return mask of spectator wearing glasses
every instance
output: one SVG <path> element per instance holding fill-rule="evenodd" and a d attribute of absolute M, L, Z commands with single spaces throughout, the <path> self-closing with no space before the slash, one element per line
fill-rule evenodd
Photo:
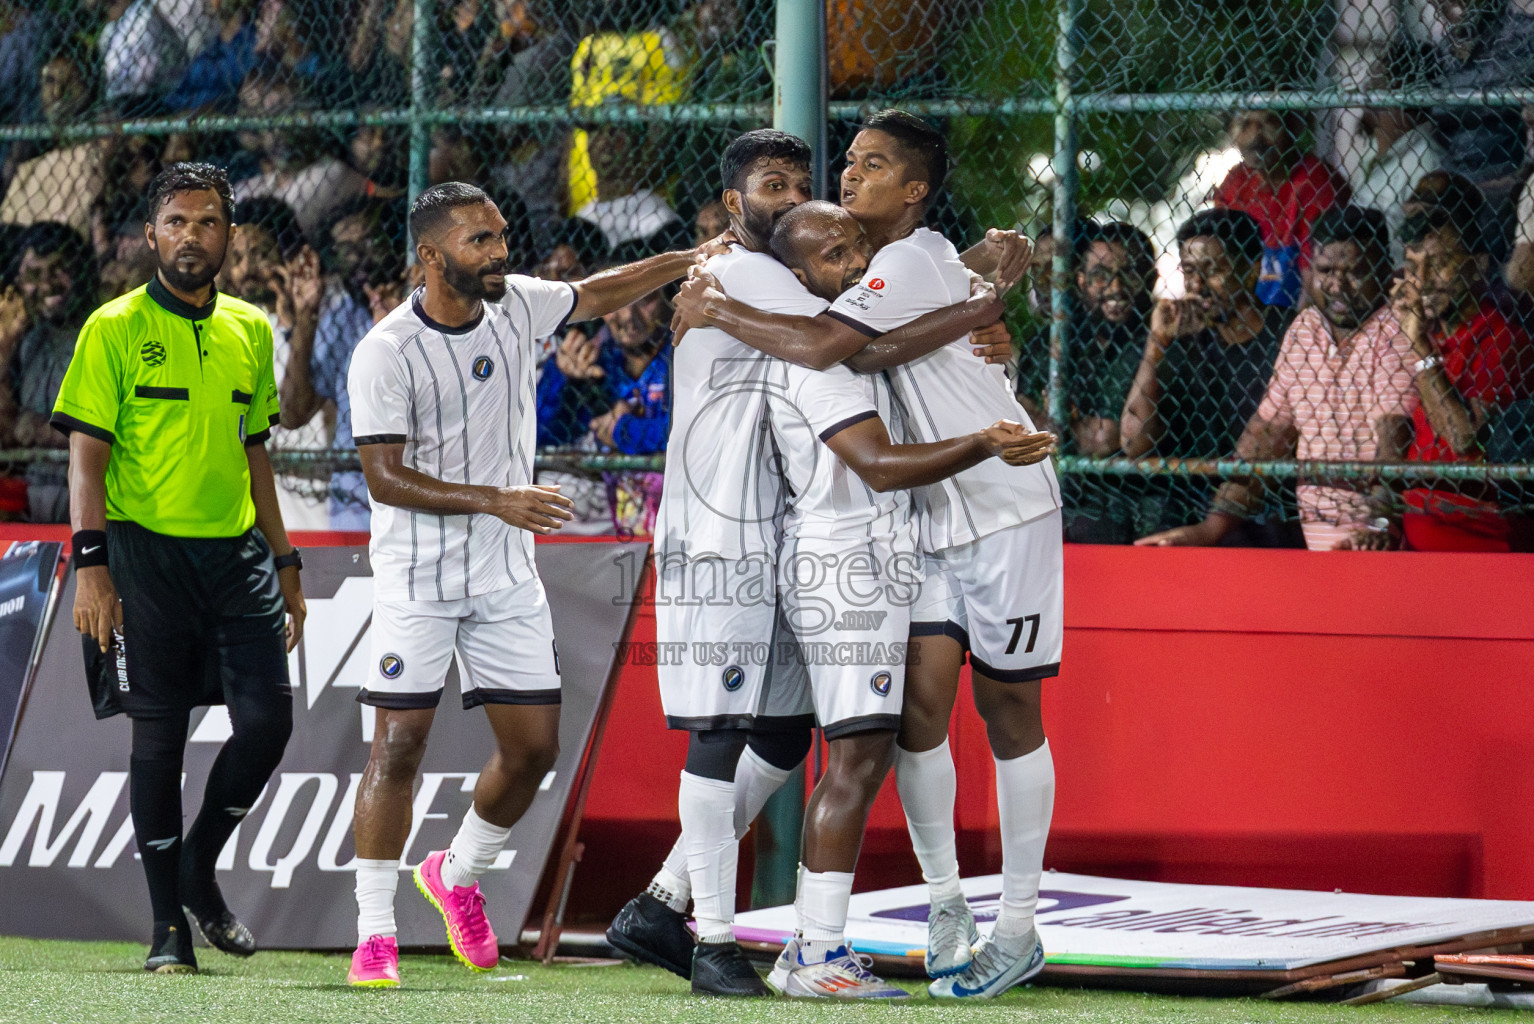
<path fill-rule="evenodd" d="M 1070 419 L 1068 451 L 1093 458 L 1108 458 L 1121 450 L 1120 419 L 1145 347 L 1155 274 L 1153 244 L 1134 226 L 1118 222 L 1103 224 L 1087 221 L 1078 228 L 1075 244 L 1075 309 L 1068 338 L 1066 405 Z M 1063 479 L 1066 540 L 1079 543 L 1128 543 L 1136 537 L 1135 522 L 1141 489 L 1131 479 L 1103 481 L 1072 474 Z"/>
<path fill-rule="evenodd" d="M 1324 213 L 1313 226 L 1314 259 L 1310 284 L 1311 305 L 1298 314 L 1287 331 L 1263 400 L 1234 446 L 1237 457 L 1254 460 L 1399 461 L 1410 438 L 1410 419 L 1417 405 L 1408 342 L 1386 294 L 1390 271 L 1386 222 L 1381 212 L 1351 206 Z M 1296 495 L 1306 546 L 1312 550 L 1381 545 L 1387 540 L 1378 521 L 1388 503 L 1358 482 L 1341 480 L 1301 482 Z M 1259 476 L 1230 480 L 1221 485 L 1201 522 L 1143 538 L 1138 545 L 1217 545 L 1263 504 L 1264 484 Z"/>

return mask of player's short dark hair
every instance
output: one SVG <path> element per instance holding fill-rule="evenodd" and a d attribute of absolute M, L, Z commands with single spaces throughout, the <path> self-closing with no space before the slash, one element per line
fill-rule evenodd
<path fill-rule="evenodd" d="M 1196 237 L 1212 237 L 1218 240 L 1233 263 L 1239 261 L 1255 266 L 1262 260 L 1265 248 L 1260 223 L 1248 213 L 1230 209 L 1212 209 L 1199 212 L 1188 219 L 1177 231 L 1176 240 L 1181 245 Z"/>
<path fill-rule="evenodd" d="M 1311 236 L 1313 250 L 1317 252 L 1325 245 L 1340 242 L 1354 242 L 1365 254 L 1373 254 L 1379 264 L 1377 269 L 1382 272 L 1389 267 L 1389 233 L 1384 214 L 1376 209 L 1358 206 L 1332 207 L 1320 215 L 1312 226 Z"/>
<path fill-rule="evenodd" d="M 419 195 L 411 207 L 408 221 L 411 237 L 418 244 L 427 236 L 436 232 L 449 220 L 450 210 L 461 207 L 482 204 L 494 204 L 489 195 L 477 186 L 462 182 L 450 181 L 429 187 Z"/>
<path fill-rule="evenodd" d="M 1148 283 L 1152 283 L 1155 269 L 1155 253 L 1152 241 L 1144 232 L 1130 224 L 1117 221 L 1102 223 L 1090 220 L 1082 220 L 1076 225 L 1074 251 L 1075 259 L 1079 265 L 1094 242 L 1123 246 L 1129 258 L 1135 273 Z"/>
<path fill-rule="evenodd" d="M 781 215 L 774 226 L 769 245 L 772 254 L 782 263 L 792 269 L 804 269 L 805 253 L 798 243 L 805 223 L 812 219 L 836 214 L 841 208 L 832 203 L 816 200 L 812 200 L 794 207 Z"/>
<path fill-rule="evenodd" d="M 234 224 L 235 203 L 226 170 L 210 163 L 202 162 L 179 162 L 166 167 L 151 181 L 146 193 L 148 221 L 153 224 L 163 204 L 176 194 L 197 191 L 215 191 L 219 197 L 228 225 Z"/>
<path fill-rule="evenodd" d="M 746 177 L 752 167 L 761 160 L 783 160 L 808 169 L 812 160 L 812 150 L 808 144 L 796 136 L 776 129 L 758 129 L 741 134 L 727 146 L 721 158 L 720 171 L 723 189 L 740 190 L 744 188 Z"/>
<path fill-rule="evenodd" d="M 259 228 L 271 234 L 284 261 L 293 260 L 308 242 L 291 207 L 279 198 L 262 196 L 241 201 L 236 204 L 234 224 Z"/>
<path fill-rule="evenodd" d="M 929 123 L 910 113 L 899 109 L 888 108 L 869 115 L 860 126 L 860 131 L 878 131 L 891 136 L 896 140 L 907 169 L 907 181 L 920 180 L 928 183 L 928 192 L 923 206 L 930 206 L 943 186 L 949 169 L 949 161 L 947 141 L 943 133 Z"/>

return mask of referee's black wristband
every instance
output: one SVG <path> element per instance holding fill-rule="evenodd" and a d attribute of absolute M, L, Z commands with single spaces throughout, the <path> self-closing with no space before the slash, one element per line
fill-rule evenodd
<path fill-rule="evenodd" d="M 107 550 L 107 534 L 101 530 L 81 530 L 74 533 L 72 539 L 73 558 L 76 569 L 97 566 L 104 566 L 108 565 Z"/>

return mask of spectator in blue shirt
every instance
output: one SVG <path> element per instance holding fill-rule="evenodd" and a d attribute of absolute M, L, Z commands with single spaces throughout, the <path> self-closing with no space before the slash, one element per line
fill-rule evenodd
<path fill-rule="evenodd" d="M 256 43 L 257 37 L 253 16 L 258 0 L 208 0 L 210 10 L 219 21 L 219 30 L 207 47 L 192 59 L 181 82 L 164 102 L 171 110 L 191 110 L 235 113 L 239 88 L 246 75 L 257 63 Z"/>
<path fill-rule="evenodd" d="M 552 359 L 545 363 L 538 387 L 539 445 L 570 445 L 589 430 L 603 447 L 627 454 L 649 454 L 664 451 L 669 424 L 670 304 L 659 290 L 605 317 L 603 325 L 594 336 L 572 329 Z"/>

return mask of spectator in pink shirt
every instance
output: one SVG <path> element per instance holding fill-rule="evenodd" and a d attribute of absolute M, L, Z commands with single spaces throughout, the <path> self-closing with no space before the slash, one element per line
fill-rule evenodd
<path fill-rule="evenodd" d="M 1298 314 L 1286 333 L 1264 399 L 1237 442 L 1237 457 L 1253 460 L 1395 461 L 1402 458 L 1411 439 L 1410 421 L 1417 404 L 1408 338 L 1387 298 L 1389 235 L 1384 216 L 1376 210 L 1350 207 L 1330 210 L 1315 221 L 1313 271 L 1309 285 L 1312 305 Z M 1362 545 L 1371 530 L 1379 529 L 1388 492 L 1372 493 L 1364 480 L 1301 480 L 1297 493 L 1302 529 L 1309 550 L 1331 550 Z M 1215 545 L 1262 504 L 1263 480 L 1255 477 L 1229 480 L 1220 487 L 1203 521 L 1140 539 L 1139 545 Z"/>

